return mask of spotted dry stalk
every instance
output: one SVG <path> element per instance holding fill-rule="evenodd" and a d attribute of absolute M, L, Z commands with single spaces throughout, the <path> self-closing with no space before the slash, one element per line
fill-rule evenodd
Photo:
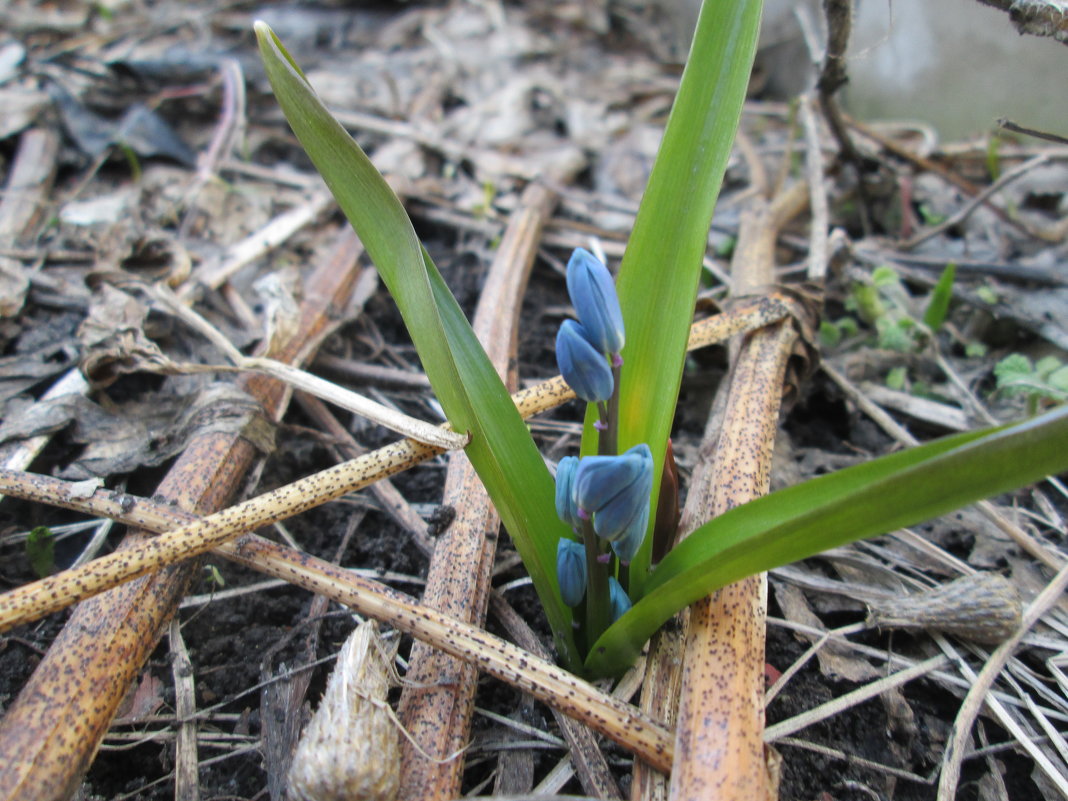
<path fill-rule="evenodd" d="M 769 793 L 762 738 L 765 590 L 764 577 L 756 576 L 734 584 L 695 604 L 682 617 L 683 632 L 662 631 L 648 663 L 643 708 L 671 721 L 672 684 L 681 683 L 676 725 L 676 760 L 669 787 L 639 766 L 632 787 L 632 798 L 717 799 L 763 800 Z M 771 457 L 787 362 L 797 338 L 796 322 L 809 314 L 804 303 L 793 305 L 794 321 L 776 321 L 747 335 L 735 350 L 727 395 L 717 433 L 707 434 L 702 458 L 693 475 L 680 530 L 683 536 L 713 517 L 768 491 Z M 734 296 L 751 294 L 773 283 L 774 243 L 780 227 L 803 208 L 806 189 L 801 185 L 789 189 L 772 205 L 759 200 L 744 214 L 734 261 Z"/>
<path fill-rule="evenodd" d="M 116 710 L 175 610 L 199 564 L 195 561 L 172 565 L 139 581 L 131 582 L 81 604 L 0 722 L 0 800 L 60 799 L 71 795 L 90 763 Z M 259 452 L 238 434 L 213 432 L 196 436 L 160 485 L 157 496 L 197 513 L 223 507 Z M 273 355 L 286 359 L 308 351 L 329 326 L 334 309 L 344 307 L 355 280 L 359 242 L 346 233 L 332 259 L 323 264 L 310 281 L 301 323 L 283 349 Z M 244 382 L 248 392 L 261 400 L 266 416 L 279 414 L 289 393 L 282 384 L 255 376 Z M 151 549 L 156 540 L 143 531 L 131 531 L 112 559 L 122 564 L 130 554 Z"/>

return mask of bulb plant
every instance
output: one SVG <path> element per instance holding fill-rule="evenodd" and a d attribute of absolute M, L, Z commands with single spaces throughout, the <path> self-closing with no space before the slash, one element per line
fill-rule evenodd
<path fill-rule="evenodd" d="M 580 455 L 562 458 L 553 479 L 509 395 L 432 260 L 420 244 L 402 205 L 361 149 L 322 104 L 282 44 L 263 22 L 255 28 L 266 72 L 286 118 L 361 239 L 398 306 L 437 397 L 455 431 L 468 434 L 467 452 L 528 570 L 554 634 L 558 657 L 572 671 L 593 676 L 618 674 L 630 664 L 656 629 L 685 606 L 734 580 L 850 542 L 915 523 L 1068 468 L 1068 408 L 1061 407 L 1016 424 L 952 436 L 800 484 L 735 508 L 699 527 L 652 568 L 649 513 L 659 491 L 712 212 L 739 119 L 753 57 L 761 6 L 760 0 L 723 0 L 703 3 L 689 58 L 615 283 L 606 267 L 584 250 L 571 254 L 566 283 L 578 319 L 564 322 L 556 338 L 559 370 L 587 409 Z"/>

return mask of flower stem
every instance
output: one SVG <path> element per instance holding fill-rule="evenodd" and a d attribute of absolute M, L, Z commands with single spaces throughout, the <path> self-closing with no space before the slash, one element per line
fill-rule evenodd
<path fill-rule="evenodd" d="M 601 550 L 601 542 L 594 532 L 592 520 L 584 520 L 582 527 L 582 533 L 587 559 L 588 582 L 586 597 L 586 634 L 587 647 L 591 646 L 609 625 L 610 616 L 608 577 L 608 566 L 599 561 Z"/>
<path fill-rule="evenodd" d="M 618 436 L 620 391 L 619 393 L 622 361 L 618 354 L 612 355 L 613 391 L 606 404 L 598 404 L 599 413 L 603 426 L 598 439 L 598 455 L 618 455 Z"/>

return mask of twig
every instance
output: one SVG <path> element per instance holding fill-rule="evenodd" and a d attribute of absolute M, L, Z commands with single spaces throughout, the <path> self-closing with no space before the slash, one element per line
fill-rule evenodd
<path fill-rule="evenodd" d="M 1025 127 L 1018 124 L 1006 118 L 999 118 L 997 122 L 999 127 L 1005 130 L 1012 132 L 1019 133 L 1059 144 L 1068 144 L 1068 138 L 1051 133 Z"/>
<path fill-rule="evenodd" d="M 809 189 L 809 206 L 811 211 L 809 255 L 807 277 L 809 281 L 822 282 L 825 278 L 828 266 L 828 244 L 829 214 L 826 188 L 824 180 L 824 167 L 819 128 L 809 95 L 804 95 L 800 100 L 800 114 L 806 142 L 806 170 Z"/>
<path fill-rule="evenodd" d="M 981 205 L 990 197 L 1002 189 L 1008 184 L 1049 161 L 1048 155 L 1041 154 L 1005 172 L 993 183 L 973 198 L 956 213 L 937 225 L 903 243 L 898 246 L 900 250 L 910 250 L 938 235 L 950 228 L 963 222 Z"/>
<path fill-rule="evenodd" d="M 794 717 L 768 727 L 765 731 L 764 738 L 766 742 L 774 742 L 781 737 L 789 736 L 812 724 L 828 718 L 891 689 L 902 685 L 916 678 L 926 675 L 949 663 L 948 657 L 939 654 L 911 667 L 872 682 Z"/>
<path fill-rule="evenodd" d="M 818 99 L 822 112 L 846 162 L 852 166 L 856 182 L 860 220 L 866 236 L 871 234 L 872 226 L 862 158 L 851 139 L 834 95 L 848 81 L 845 68 L 847 49 L 853 22 L 853 6 L 851 0 L 824 0 L 823 5 L 828 33 L 828 42 L 817 84 Z"/>
<path fill-rule="evenodd" d="M 172 674 L 175 686 L 175 709 L 178 721 L 178 729 L 175 748 L 175 801 L 199 801 L 197 730 L 195 688 L 192 665 L 181 632 L 179 621 L 174 617 L 169 624 L 168 633 L 172 662 Z"/>
<path fill-rule="evenodd" d="M 333 204 L 333 198 L 327 191 L 320 191 L 312 196 L 305 202 L 279 215 L 262 228 L 230 247 L 219 262 L 209 262 L 198 268 L 187 282 L 178 291 L 179 297 L 185 302 L 190 301 L 200 285 L 216 290 L 241 269 L 283 243 L 296 232 L 313 221 Z"/>
<path fill-rule="evenodd" d="M 1053 38 L 1068 45 L 1068 9 L 1063 2 L 1052 0 L 977 0 L 981 3 L 1007 12 L 1011 21 L 1019 33 Z"/>

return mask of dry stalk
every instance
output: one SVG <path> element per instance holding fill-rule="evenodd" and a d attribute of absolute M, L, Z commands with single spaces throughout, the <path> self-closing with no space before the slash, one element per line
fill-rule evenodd
<path fill-rule="evenodd" d="M 321 505 L 442 453 L 442 449 L 405 439 L 203 518 L 132 547 L 98 559 L 79 568 L 67 570 L 0 595 L 0 632 L 29 622 L 145 574 L 212 549 L 244 533 Z M 724 341 L 735 335 L 760 328 L 790 315 L 790 298 L 773 297 L 753 299 L 721 315 L 701 321 L 693 325 L 688 346 L 690 350 Z M 560 376 L 511 396 L 523 418 L 548 410 L 576 397 Z M 0 484 L 23 475 L 17 471 L 0 469 Z M 48 493 L 26 496 L 43 503 L 51 503 Z"/>
<path fill-rule="evenodd" d="M 766 578 L 756 575 L 725 588 L 691 607 L 686 639 L 676 735 L 676 761 L 669 794 L 671 799 L 766 799 L 778 793 L 770 786 L 763 742 L 763 684 Z M 767 492 L 770 482 L 770 464 L 788 362 L 798 338 L 798 331 L 786 320 L 746 335 L 737 351 L 732 368 L 722 424 L 704 481 L 691 485 L 687 529 Z M 781 227 L 806 206 L 808 188 L 801 182 L 778 196 L 771 204 L 758 198 L 742 216 L 738 245 L 733 262 L 732 293 L 746 295 L 774 281 L 774 245 Z"/>
<path fill-rule="evenodd" d="M 656 721 L 553 664 L 472 625 L 458 621 L 415 602 L 411 597 L 322 560 L 252 534 L 218 547 L 214 553 L 347 606 L 362 615 L 373 617 L 463 660 L 477 664 L 479 669 L 512 685 L 611 738 L 660 770 L 669 771 L 672 760 L 671 733 Z M 77 491 L 76 484 L 34 474 L 0 471 L 0 489 L 13 496 L 113 519 L 149 530 L 164 532 L 192 521 L 190 514 L 153 501 L 101 488 L 88 497 Z"/>
<path fill-rule="evenodd" d="M 0 799 L 64 799 L 74 790 L 92 759 L 117 708 L 173 613 L 197 567 L 196 561 L 177 564 L 80 605 L 0 723 L 0 752 L 6 755 L 0 770 Z M 259 452 L 240 435 L 217 432 L 198 435 L 172 468 L 158 490 L 158 496 L 196 513 L 224 506 Z M 285 359 L 306 353 L 330 327 L 334 310 L 345 305 L 355 279 L 359 244 L 353 235 L 344 232 L 334 257 L 320 266 L 309 281 L 302 318 L 291 339 L 275 355 Z M 283 384 L 256 376 L 243 381 L 247 392 L 260 399 L 267 416 L 279 415 L 290 395 Z M 119 565 L 151 549 L 155 540 L 142 531 L 131 531 L 119 550 L 107 557 Z"/>
<path fill-rule="evenodd" d="M 462 751 L 468 741 L 478 675 L 476 668 L 429 646 L 416 642 L 409 660 L 409 685 L 402 691 L 398 715 L 411 738 L 404 742 L 399 798 L 414 801 L 460 797 L 464 759 L 447 757 Z M 454 520 L 437 541 L 427 576 L 423 604 L 479 627 L 485 621 L 500 519 L 474 468 L 462 451 L 450 454 L 442 504 L 455 510 Z M 487 276 L 472 326 L 493 365 L 511 391 L 515 390 L 516 374 L 514 358 L 517 348 L 519 313 L 525 288 L 535 259 L 543 227 L 556 206 L 556 193 L 534 182 L 525 188 L 518 209 L 512 214 Z"/>
<path fill-rule="evenodd" d="M 172 656 L 172 675 L 175 686 L 175 712 L 179 722 L 175 748 L 175 801 L 199 801 L 200 797 L 198 770 L 198 759 L 195 684 L 192 663 L 182 635 L 177 617 L 171 619 L 168 628 L 168 638 Z"/>

